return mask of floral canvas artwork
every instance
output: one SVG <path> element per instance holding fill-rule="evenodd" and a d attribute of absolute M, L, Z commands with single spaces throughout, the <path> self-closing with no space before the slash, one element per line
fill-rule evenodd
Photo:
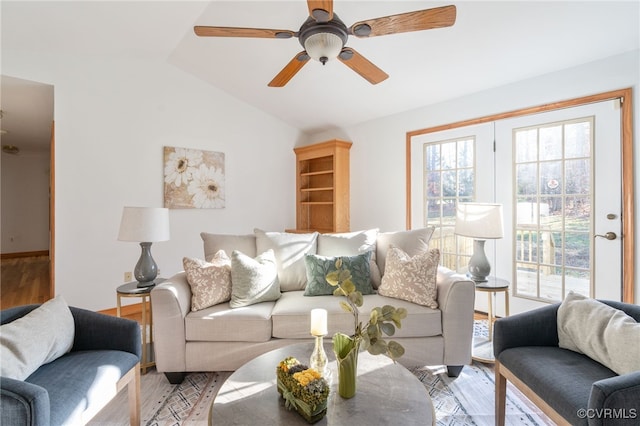
<path fill-rule="evenodd" d="M 194 208 L 205 209 L 225 207 L 225 153 L 175 147 L 164 147 L 164 207 L 169 208 Z"/>

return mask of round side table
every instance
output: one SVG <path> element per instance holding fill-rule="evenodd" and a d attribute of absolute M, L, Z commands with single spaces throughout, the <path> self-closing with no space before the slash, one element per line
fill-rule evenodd
<path fill-rule="evenodd" d="M 162 278 L 158 278 L 153 285 L 145 287 L 138 287 L 138 281 L 127 283 L 117 287 L 117 316 L 121 318 L 121 300 L 123 297 L 128 298 L 134 297 L 141 298 L 141 325 L 142 349 L 141 370 L 144 375 L 148 368 L 155 366 L 153 354 L 153 327 L 152 308 L 150 300 L 150 294 L 155 285 L 166 280 Z M 147 325 L 149 329 L 149 337 L 147 342 Z"/>
<path fill-rule="evenodd" d="M 476 282 L 475 290 L 481 292 L 487 293 L 488 299 L 488 338 L 484 337 L 473 337 L 472 358 L 482 362 L 495 362 L 493 350 L 493 325 L 496 319 L 495 313 L 493 307 L 493 298 L 499 293 L 503 293 L 504 297 L 505 316 L 509 316 L 509 287 L 510 283 L 506 280 L 495 277 L 488 277 L 487 281 L 483 282 Z"/>

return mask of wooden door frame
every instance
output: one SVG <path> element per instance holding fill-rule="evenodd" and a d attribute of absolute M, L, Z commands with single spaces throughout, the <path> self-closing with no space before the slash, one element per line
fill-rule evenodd
<path fill-rule="evenodd" d="M 53 298 L 55 295 L 55 122 L 52 122 L 51 129 L 50 157 L 49 198 L 49 278 L 50 282 L 49 291 L 49 299 Z"/>
<path fill-rule="evenodd" d="M 510 111 L 452 123 L 428 128 L 411 131 L 406 133 L 406 228 L 411 229 L 411 137 L 447 130 L 544 112 L 589 104 L 603 101 L 619 99 L 621 103 L 621 145 L 622 191 L 622 301 L 628 303 L 634 303 L 635 297 L 635 225 L 633 151 L 633 129 L 632 88 L 626 88 L 617 90 L 530 107 Z"/>

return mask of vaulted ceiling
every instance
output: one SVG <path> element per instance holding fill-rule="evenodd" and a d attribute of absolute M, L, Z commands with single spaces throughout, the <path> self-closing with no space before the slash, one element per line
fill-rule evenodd
<path fill-rule="evenodd" d="M 388 79 L 373 86 L 339 61 L 309 63 L 283 88 L 267 87 L 269 82 L 302 48 L 297 39 L 228 38 L 196 37 L 193 25 L 230 26 L 298 30 L 308 15 L 307 3 L 301 0 L 281 1 L 99 1 L 41 2 L 3 0 L 0 5 L 2 14 L 2 49 L 82 56 L 95 55 L 165 61 L 254 106 L 306 132 L 345 127 L 387 116 L 637 49 L 640 45 L 640 3 L 636 1 L 465 1 L 461 2 L 334 0 L 334 10 L 348 27 L 356 21 L 452 4 L 457 7 L 457 18 L 453 27 L 361 39 L 351 36 L 346 43 L 390 75 Z"/>

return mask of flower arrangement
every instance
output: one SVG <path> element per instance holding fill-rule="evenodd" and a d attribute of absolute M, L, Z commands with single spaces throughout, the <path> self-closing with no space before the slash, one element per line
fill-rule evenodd
<path fill-rule="evenodd" d="M 382 335 L 394 336 L 396 327 L 401 329 L 401 322 L 407 315 L 406 309 L 386 305 L 382 307 L 376 307 L 371 310 L 368 323 L 364 326 L 359 320 L 359 313 L 358 308 L 363 305 L 363 296 L 356 288 L 351 279 L 351 271 L 342 268 L 342 259 L 338 258 L 335 263 L 336 270 L 327 274 L 326 281 L 332 286 L 337 287 L 334 291 L 333 295 L 346 297 L 346 301 L 340 301 L 341 306 L 344 310 L 353 314 L 354 318 L 355 334 L 350 338 L 357 340 L 362 349 L 374 355 L 384 354 L 395 361 L 404 354 L 404 346 L 394 341 L 385 342 Z"/>
<path fill-rule="evenodd" d="M 327 400 L 329 393 L 329 385 L 319 372 L 301 363 L 294 357 L 287 357 L 279 363 L 276 369 L 277 383 L 278 392 L 282 395 L 285 401 L 285 406 L 290 409 L 294 409 L 310 423 L 314 423 L 326 416 Z"/>

